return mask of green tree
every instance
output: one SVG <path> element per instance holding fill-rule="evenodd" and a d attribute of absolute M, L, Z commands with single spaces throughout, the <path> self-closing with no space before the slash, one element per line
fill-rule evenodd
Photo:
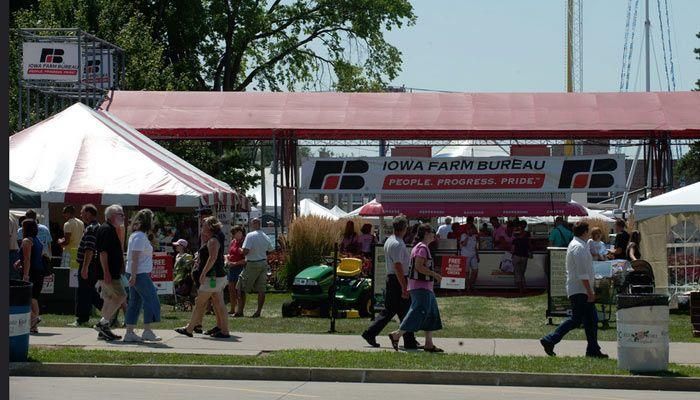
<path fill-rule="evenodd" d="M 416 22 L 409 0 L 171 0 L 19 0 L 11 2 L 10 28 L 31 27 L 55 28 L 76 27 L 124 48 L 126 55 L 126 74 L 120 88 L 128 90 L 213 90 L 218 91 L 331 89 L 345 91 L 378 91 L 401 72 L 401 52 L 385 40 L 383 33 Z M 246 188 L 257 183 L 255 157 L 239 148 L 251 147 L 251 141 L 237 144 L 187 141 L 165 143 L 166 147 L 201 169 L 224 181 Z M 10 76 L 17 77 L 20 60 L 20 39 L 15 29 L 11 35 Z M 15 130 L 18 125 L 18 81 L 11 78 L 10 97 L 10 127 Z"/>
<path fill-rule="evenodd" d="M 676 161 L 675 168 L 675 173 L 678 178 L 686 184 L 688 184 L 700 181 L 700 141 L 692 143 L 688 152 L 680 159 Z"/>

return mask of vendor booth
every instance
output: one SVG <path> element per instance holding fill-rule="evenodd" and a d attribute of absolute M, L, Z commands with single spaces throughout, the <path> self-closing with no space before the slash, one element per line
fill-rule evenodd
<path fill-rule="evenodd" d="M 302 187 L 305 192 L 330 194 L 351 192 L 375 194 L 377 198 L 359 209 L 358 214 L 363 217 L 380 217 L 402 215 L 417 219 L 428 219 L 447 216 L 487 218 L 491 217 L 566 216 L 587 216 L 588 212 L 583 206 L 570 200 L 571 192 L 602 191 L 624 191 L 624 161 L 621 155 L 601 155 L 597 156 L 555 157 L 423 158 L 400 158 L 312 159 L 302 165 Z M 504 266 L 504 260 L 509 257 L 506 250 L 490 249 L 480 248 L 479 274 L 475 286 L 483 288 L 514 288 L 513 270 Z M 533 237 L 534 253 L 528 264 L 525 277 L 527 288 L 546 288 L 547 242 L 546 237 Z M 453 244 L 438 243 L 437 256 L 458 256 L 456 239 Z M 457 265 L 457 261 L 447 261 L 447 265 Z"/>
<path fill-rule="evenodd" d="M 634 204 L 634 217 L 641 236 L 640 250 L 643 258 L 652 265 L 656 281 L 657 290 L 667 291 L 672 296 L 679 293 L 700 289 L 700 182 Z"/>
<path fill-rule="evenodd" d="M 127 211 L 135 211 L 140 208 L 150 208 L 159 213 L 180 213 L 194 220 L 194 231 L 188 234 L 197 239 L 196 208 L 209 205 L 225 224 L 231 212 L 235 210 L 247 210 L 249 204 L 245 196 L 238 194 L 227 184 L 211 177 L 168 151 L 109 113 L 93 110 L 79 103 L 9 138 L 9 167 L 11 180 L 40 194 L 39 213 L 44 215 L 55 239 L 59 238 L 63 222 L 60 211 L 63 205 L 72 204 L 78 209 L 82 204 L 91 203 L 97 206 L 100 213 L 97 218 L 102 221 L 104 208 L 111 204 L 121 204 Z M 70 286 L 77 287 L 77 263 L 71 265 Z M 172 261 L 161 259 L 171 255 L 157 254 L 156 264 L 172 268 Z M 172 273 L 160 270 L 159 276 L 172 278 Z M 172 232 L 162 232 L 165 242 Z M 170 288 L 164 285 L 164 292 Z"/>

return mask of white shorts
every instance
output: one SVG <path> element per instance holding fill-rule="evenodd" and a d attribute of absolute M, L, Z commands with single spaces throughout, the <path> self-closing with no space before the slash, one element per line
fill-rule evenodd
<path fill-rule="evenodd" d="M 222 277 L 216 277 L 215 280 L 216 284 L 214 288 L 210 287 L 210 281 L 211 277 L 206 277 L 204 281 L 200 285 L 197 292 L 221 292 L 225 287 L 228 283 L 228 280 L 226 276 Z"/>
<path fill-rule="evenodd" d="M 473 255 L 462 255 L 467 258 L 467 266 L 471 269 L 475 270 L 478 269 L 478 263 L 477 259 L 476 254 L 471 254 Z"/>

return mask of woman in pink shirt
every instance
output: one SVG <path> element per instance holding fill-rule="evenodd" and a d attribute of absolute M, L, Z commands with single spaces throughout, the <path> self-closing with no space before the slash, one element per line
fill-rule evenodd
<path fill-rule="evenodd" d="M 442 278 L 436 271 L 428 245 L 435 240 L 435 235 L 430 224 L 421 224 L 418 228 L 416 236 L 418 242 L 414 247 L 411 254 L 411 260 L 409 268 L 408 290 L 411 298 L 411 306 L 406 316 L 401 323 L 399 330 L 390 333 L 389 337 L 393 348 L 398 351 L 399 340 L 405 332 L 415 332 L 421 330 L 425 331 L 425 342 L 424 351 L 429 352 L 442 352 L 444 351 L 433 344 L 433 332 L 442 329 L 442 324 L 436 298 L 433 291 L 434 282 L 440 282 Z"/>

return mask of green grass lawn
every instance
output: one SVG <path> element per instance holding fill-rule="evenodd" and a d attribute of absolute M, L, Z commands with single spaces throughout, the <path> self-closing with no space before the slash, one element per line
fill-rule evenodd
<path fill-rule="evenodd" d="M 555 357 L 495 356 L 444 354 L 378 352 L 301 350 L 288 350 L 269 353 L 259 356 L 192 355 L 142 353 L 99 350 L 86 350 L 75 348 L 51 348 L 31 347 L 29 353 L 29 360 L 36 362 L 88 363 L 139 364 L 231 365 L 250 366 L 318 367 L 337 368 L 385 369 L 435 370 L 472 371 L 498 371 L 565 374 L 585 374 L 630 375 L 628 371 L 616 369 L 616 360 L 603 360 L 580 357 Z M 670 364 L 668 371 L 655 374 L 665 376 L 700 377 L 700 368 Z"/>
<path fill-rule="evenodd" d="M 486 338 L 539 338 L 555 328 L 548 324 L 545 315 L 547 294 L 515 298 L 471 296 L 438 297 L 444 329 L 437 333 L 437 337 Z M 302 333 L 326 333 L 329 328 L 329 319 L 307 317 L 281 318 L 281 304 L 290 298 L 290 294 L 269 294 L 260 319 L 247 318 L 230 319 L 231 330 L 237 332 Z M 700 338 L 693 338 L 689 316 L 672 314 L 670 318 L 670 337 L 673 342 L 700 342 Z M 190 312 L 173 311 L 173 306 L 163 304 L 162 309 L 162 321 L 156 328 L 169 329 L 185 325 L 190 317 Z M 370 324 L 368 319 L 338 319 L 335 329 L 342 334 L 359 334 Z M 46 314 L 42 316 L 44 326 L 63 326 L 75 320 L 73 316 L 66 315 Z M 605 341 L 616 341 L 616 331 L 614 321 L 609 329 L 599 330 L 599 339 Z M 567 339 L 585 339 L 585 334 L 581 328 L 568 334 Z M 256 301 L 255 296 L 251 296 L 244 314 L 249 315 L 254 312 Z M 205 317 L 205 329 L 214 325 L 214 315 Z M 394 329 L 396 324 L 392 323 L 385 330 Z M 558 323 L 562 319 L 554 318 L 554 324 Z"/>

